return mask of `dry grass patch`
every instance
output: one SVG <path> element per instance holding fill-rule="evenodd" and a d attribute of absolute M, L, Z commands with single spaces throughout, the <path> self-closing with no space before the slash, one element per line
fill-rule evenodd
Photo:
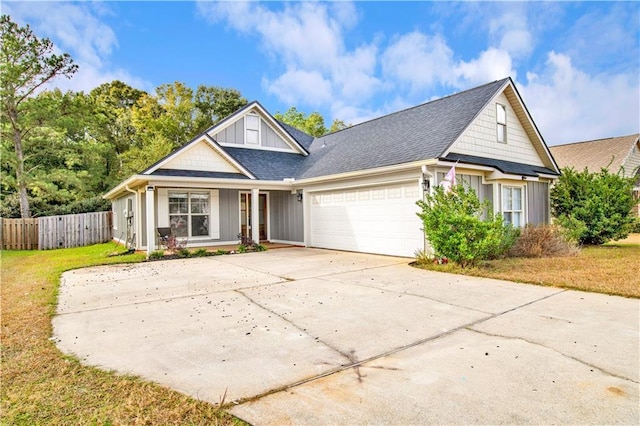
<path fill-rule="evenodd" d="M 476 267 L 462 268 L 454 264 L 436 265 L 429 263 L 421 265 L 423 269 L 485 277 L 586 291 L 640 298 L 640 234 L 635 234 L 623 241 L 601 246 L 584 247 L 578 255 L 565 257 L 529 258 L 510 258 L 483 262 Z"/>
<path fill-rule="evenodd" d="M 60 274 L 66 270 L 100 264 L 142 261 L 143 256 L 134 254 L 116 257 L 107 257 L 114 249 L 113 243 L 88 247 L 48 251 L 2 251 L 2 284 L 1 289 L 2 325 L 0 334 L 2 345 L 1 361 L 2 369 L 1 400 L 2 424 L 75 424 L 203 424 L 226 425 L 242 423 L 214 405 L 196 400 L 167 388 L 132 377 L 127 377 L 81 365 L 76 359 L 63 355 L 50 339 L 52 333 L 51 320 L 55 310 Z"/>

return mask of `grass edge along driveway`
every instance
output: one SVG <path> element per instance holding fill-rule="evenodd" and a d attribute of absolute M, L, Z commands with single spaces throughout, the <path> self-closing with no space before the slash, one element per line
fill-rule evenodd
<path fill-rule="evenodd" d="M 218 406 L 193 399 L 179 393 L 134 377 L 124 376 L 81 365 L 77 359 L 63 355 L 51 340 L 51 319 L 55 312 L 60 276 L 66 270 L 104 264 L 140 262 L 145 257 L 137 254 L 124 256 L 108 257 L 116 249 L 112 243 L 87 247 L 46 251 L 1 251 L 2 274 L 1 299 L 2 317 L 1 340 L 2 382 L 0 392 L 3 424 L 243 424 L 239 420 L 220 410 Z M 578 256 L 561 258 L 519 259 L 506 259 L 463 270 L 451 265 L 430 266 L 429 269 L 590 291 L 640 298 L 637 260 L 640 256 L 640 235 L 635 235 L 630 240 L 599 247 L 585 247 Z"/>
<path fill-rule="evenodd" d="M 44 251 L 1 251 L 1 355 L 2 377 L 0 393 L 1 424 L 179 424 L 236 425 L 244 423 L 223 411 L 218 406 L 194 399 L 173 390 L 130 376 L 124 376 L 81 365 L 77 359 L 62 354 L 50 339 L 52 331 L 51 319 L 55 312 L 61 275 L 64 271 L 95 265 L 140 262 L 145 258 L 141 254 L 109 257 L 116 248 L 111 242 L 87 247 Z"/>

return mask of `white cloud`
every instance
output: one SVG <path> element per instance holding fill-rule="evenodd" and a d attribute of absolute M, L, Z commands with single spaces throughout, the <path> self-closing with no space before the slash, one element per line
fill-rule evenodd
<path fill-rule="evenodd" d="M 340 100 L 354 102 L 368 99 L 381 84 L 375 73 L 377 62 L 377 47 L 375 43 L 364 44 L 349 50 L 344 43 L 344 32 L 357 23 L 358 15 L 353 4 L 348 2 L 332 3 L 302 2 L 283 5 L 281 10 L 274 10 L 269 6 L 255 2 L 223 2 L 219 3 L 199 2 L 198 9 L 207 20 L 214 23 L 224 21 L 230 28 L 245 34 L 258 36 L 261 45 L 267 55 L 281 63 L 283 70 L 278 77 L 266 77 L 262 80 L 266 90 L 285 102 L 292 104 L 316 106 L 331 104 Z M 295 83 L 305 82 L 312 85 L 294 88 Z"/>
<path fill-rule="evenodd" d="M 489 24 L 489 33 L 494 45 L 507 52 L 514 58 L 526 57 L 533 51 L 533 38 L 528 28 L 527 15 L 524 10 L 524 4 L 521 5 L 516 3 L 512 5 L 500 15 L 490 19 Z"/>
<path fill-rule="evenodd" d="M 454 74 L 459 78 L 458 87 L 469 87 L 482 84 L 510 76 L 515 79 L 516 71 L 512 66 L 511 58 L 508 52 L 494 48 L 489 48 L 481 53 L 479 57 L 468 62 L 462 61 L 454 67 Z"/>
<path fill-rule="evenodd" d="M 117 39 L 112 29 L 100 20 L 100 15 L 110 13 L 103 4 L 92 5 L 84 3 L 42 2 L 37 3 L 25 2 L 8 2 L 3 5 L 5 13 L 10 14 L 13 20 L 22 25 L 27 20 L 35 34 L 42 38 L 49 38 L 53 41 L 57 53 L 68 52 L 79 67 L 78 71 L 71 79 L 59 78 L 51 82 L 50 86 L 57 87 L 63 90 L 88 91 L 103 83 L 118 79 L 136 87 L 146 90 L 152 89 L 151 84 L 143 79 L 133 75 L 126 70 L 109 65 L 108 57 L 118 45 Z"/>
<path fill-rule="evenodd" d="M 385 77 L 409 84 L 414 91 L 428 89 L 443 83 L 452 83 L 453 52 L 442 37 L 438 36 L 431 37 L 420 32 L 415 31 L 399 38 L 385 50 L 382 56 L 382 66 Z"/>
<path fill-rule="evenodd" d="M 549 145 L 630 134 L 638 131 L 640 112 L 639 94 L 640 90 L 637 73 L 619 74 L 604 73 L 595 75 L 590 75 L 576 68 L 567 55 L 552 51 L 548 55 L 545 70 L 541 74 L 527 73 L 527 84 L 519 84 L 522 95 L 544 138 Z"/>
<path fill-rule="evenodd" d="M 325 79 L 321 73 L 317 72 L 301 70 L 289 70 L 274 80 L 264 79 L 263 84 L 268 92 L 274 94 L 284 101 L 290 104 L 296 104 L 298 100 L 304 98 L 309 104 L 317 106 L 330 102 L 332 98 L 331 82 Z"/>

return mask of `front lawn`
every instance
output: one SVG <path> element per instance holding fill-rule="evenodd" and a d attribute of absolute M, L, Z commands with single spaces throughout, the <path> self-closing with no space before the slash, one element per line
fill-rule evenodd
<path fill-rule="evenodd" d="M 143 255 L 135 254 L 113 257 L 107 256 L 115 250 L 114 244 L 108 243 L 88 247 L 45 251 L 1 251 L 2 284 L 1 289 L 2 325 L 0 334 L 2 346 L 1 360 L 2 376 L 0 393 L 1 401 L 1 424 L 65 424 L 217 424 L 226 425 L 241 423 L 211 404 L 196 400 L 161 386 L 130 376 L 124 376 L 81 365 L 76 358 L 63 355 L 50 339 L 52 332 L 51 319 L 55 311 L 60 275 L 67 270 L 89 266 L 113 263 L 138 262 L 144 259 Z"/>
<path fill-rule="evenodd" d="M 577 256 L 541 258 L 510 258 L 483 262 L 475 267 L 462 268 L 451 263 L 444 265 L 424 264 L 419 267 L 430 270 L 485 277 L 586 291 L 640 298 L 640 234 L 633 234 L 625 240 L 611 243 L 601 246 L 592 246 L 584 247 Z"/>

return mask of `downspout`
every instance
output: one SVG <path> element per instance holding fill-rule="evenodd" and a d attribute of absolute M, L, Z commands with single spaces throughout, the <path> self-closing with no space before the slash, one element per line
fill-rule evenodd
<path fill-rule="evenodd" d="M 125 185 L 125 190 L 129 192 L 134 194 L 135 207 L 135 211 L 137 211 L 138 212 L 134 214 L 133 221 L 133 229 L 135 237 L 135 241 L 136 249 L 139 247 L 138 240 L 139 235 L 137 227 L 138 223 L 137 216 L 140 212 L 139 205 L 139 201 L 138 192 L 134 190 L 130 189 L 128 185 Z"/>
<path fill-rule="evenodd" d="M 431 189 L 434 184 L 434 174 L 427 170 L 427 165 L 422 165 L 421 170 L 421 175 L 419 184 L 420 186 L 420 190 L 422 193 L 422 199 L 425 203 L 427 201 L 426 197 L 431 194 Z M 425 254 L 433 255 L 433 250 L 427 238 L 426 233 L 423 228 L 423 249 Z"/>

